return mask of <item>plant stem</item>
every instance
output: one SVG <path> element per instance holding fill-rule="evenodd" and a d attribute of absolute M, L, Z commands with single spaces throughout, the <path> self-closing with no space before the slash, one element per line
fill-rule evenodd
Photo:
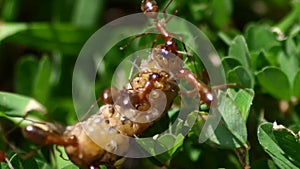
<path fill-rule="evenodd" d="M 300 18 L 300 3 L 298 0 L 297 2 L 293 2 L 292 5 L 292 11 L 278 23 L 275 27 L 276 28 L 278 28 L 281 32 L 286 33 L 287 30 L 294 24 L 296 20 Z"/>

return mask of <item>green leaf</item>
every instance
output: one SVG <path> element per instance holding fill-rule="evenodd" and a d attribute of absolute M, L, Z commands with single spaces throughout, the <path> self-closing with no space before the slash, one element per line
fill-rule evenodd
<path fill-rule="evenodd" d="M 280 54 L 283 50 L 283 47 L 281 46 L 275 46 L 271 48 L 267 51 L 266 50 L 262 51 L 262 52 L 269 63 L 269 65 L 273 66 L 277 66 L 280 64 L 278 63 L 279 59 L 278 59 Z M 266 64 L 265 66 L 267 66 Z"/>
<path fill-rule="evenodd" d="M 50 164 L 46 162 L 45 163 L 45 159 L 40 159 L 36 158 L 37 163 L 40 169 L 53 169 L 53 166 Z"/>
<path fill-rule="evenodd" d="M 12 21 L 17 19 L 19 15 L 20 11 L 20 6 L 21 8 L 22 1 L 18 0 L 9 0 L 11 1 L 6 1 L 1 3 L 1 9 L 0 13 L 1 15 L 1 19 L 4 21 Z"/>
<path fill-rule="evenodd" d="M 176 136 L 177 135 L 169 134 L 165 134 L 161 136 L 156 140 L 162 145 L 162 146 L 168 148 L 166 149 L 170 149 L 168 151 L 155 157 L 155 158 L 161 162 L 165 162 L 171 159 L 175 153 L 182 145 L 184 140 L 184 136 L 180 134 Z"/>
<path fill-rule="evenodd" d="M 52 70 L 52 66 L 48 56 L 44 56 L 46 57 L 43 57 L 39 64 L 39 66 L 36 77 L 34 82 L 33 91 L 33 97 L 37 99 L 39 102 L 44 103 L 47 101 L 51 87 L 50 81 Z"/>
<path fill-rule="evenodd" d="M 299 153 L 298 153 L 300 149 L 300 145 L 299 141 L 300 141 L 299 135 L 297 135 L 290 130 L 281 125 L 279 125 L 273 124 L 273 132 L 275 137 L 277 141 L 277 143 L 280 147 L 285 153 L 285 155 L 289 157 L 290 161 L 291 161 L 299 167 L 300 167 L 300 157 Z"/>
<path fill-rule="evenodd" d="M 55 148 L 53 153 L 55 154 L 52 157 L 51 155 L 52 160 L 50 161 L 55 161 L 55 163 L 56 165 L 62 167 L 60 166 L 64 166 L 63 168 L 67 167 L 68 169 L 68 167 L 73 168 L 71 167 L 75 168 L 73 167 L 79 168 L 75 166 L 77 165 L 74 165 L 71 161 L 67 160 L 66 160 L 60 157 L 67 157 L 67 155 L 63 147 L 62 146 L 58 146 L 60 147 Z"/>
<path fill-rule="evenodd" d="M 219 146 L 223 148 L 239 148 L 245 146 L 247 146 L 247 132 L 246 123 L 243 118 L 238 108 L 232 99 L 225 94 L 227 93 L 221 92 L 218 98 L 218 104 L 219 102 L 218 110 L 221 116 L 222 116 L 222 120 L 217 127 L 214 132 L 214 133 L 209 139 L 213 142 Z"/>
<path fill-rule="evenodd" d="M 190 14 L 192 19 L 193 19 L 197 21 L 198 21 L 204 18 L 205 16 L 205 11 L 207 8 L 207 4 L 206 2 L 198 1 L 189 1 L 187 4 L 186 2 L 188 10 L 191 11 Z M 175 11 L 177 7 L 175 7 L 174 9 Z M 204 8 L 202 7 L 205 6 Z M 183 2 L 185 2 L 184 0 Z"/>
<path fill-rule="evenodd" d="M 246 124 L 241 115 L 241 113 L 238 108 L 236 104 L 231 98 L 227 97 L 227 94 L 223 93 L 221 93 L 220 97 L 218 97 L 220 104 L 218 108 L 226 125 L 228 129 L 241 144 L 242 142 L 242 145 L 246 144 L 247 140 L 247 133 Z M 231 90 L 230 88 L 229 91 Z"/>
<path fill-rule="evenodd" d="M 176 135 L 168 133 L 167 133 L 160 136 L 156 139 L 150 138 L 145 139 L 141 138 L 142 139 L 137 139 L 138 142 L 144 150 L 154 156 L 156 161 L 158 160 L 161 164 L 161 162 L 165 162 L 171 159 L 175 153 L 182 145 L 184 140 L 184 136 L 182 134 Z M 158 155 L 159 151 L 161 153 L 163 153 Z"/>
<path fill-rule="evenodd" d="M 288 55 L 284 52 L 282 51 L 280 52 L 279 53 L 278 62 L 280 67 L 282 71 L 284 71 L 288 78 L 291 85 L 293 83 L 295 75 L 299 68 L 299 61 L 298 56 L 294 55 Z"/>
<path fill-rule="evenodd" d="M 276 165 L 283 169 L 287 168 L 294 169 L 299 168 L 293 164 L 289 159 L 289 158 L 284 155 L 285 154 L 284 152 L 279 146 L 275 137 L 274 138 L 273 129 L 273 124 L 269 123 L 262 123 L 258 128 L 258 134 L 257 132 L 259 142 L 263 147 L 266 152 L 271 156 L 274 161 Z"/>
<path fill-rule="evenodd" d="M 298 55 L 297 47 L 295 42 L 293 38 L 291 37 L 289 37 L 286 41 L 286 49 L 287 55 L 291 57 L 291 56 L 295 56 L 294 57 Z"/>
<path fill-rule="evenodd" d="M 280 44 L 277 39 L 276 35 L 272 32 L 272 28 L 270 26 L 264 25 L 255 24 L 251 24 L 251 25 L 247 27 L 246 34 L 246 39 L 250 52 L 259 52 L 264 50 L 267 51 L 272 47 L 277 46 Z"/>
<path fill-rule="evenodd" d="M 236 58 L 231 56 L 227 56 L 222 58 L 222 63 L 224 67 L 225 71 L 226 72 L 227 72 L 235 68 L 236 68 L 236 67 L 241 65 L 240 61 Z"/>
<path fill-rule="evenodd" d="M 297 24 L 293 26 L 290 31 L 289 36 L 290 37 L 294 37 L 299 35 L 300 31 L 300 25 L 298 24 Z"/>
<path fill-rule="evenodd" d="M 230 46 L 232 42 L 232 40 L 227 34 L 223 32 L 219 32 L 218 35 L 221 40 L 227 45 Z"/>
<path fill-rule="evenodd" d="M 247 88 L 253 88 L 254 86 L 254 78 L 250 71 L 244 67 L 242 66 L 237 66 L 237 67 L 227 72 L 228 80 L 229 83 L 236 83 L 241 86 Z"/>
<path fill-rule="evenodd" d="M 6 38 L 15 34 L 19 32 L 27 29 L 27 25 L 24 23 L 1 23 L 0 28 L 0 41 L 4 40 Z"/>
<path fill-rule="evenodd" d="M 10 159 L 11 163 L 14 168 L 23 169 L 29 169 L 27 168 L 34 169 L 39 169 L 37 162 L 33 159 L 35 158 L 31 158 L 24 160 L 18 156 L 16 155 L 14 156 Z"/>
<path fill-rule="evenodd" d="M 269 159 L 265 158 L 259 160 L 257 160 L 251 163 L 251 168 L 254 169 L 261 169 L 265 168 L 272 169 L 278 169 L 273 161 Z"/>
<path fill-rule="evenodd" d="M 228 94 L 231 99 L 233 99 L 233 100 L 241 113 L 244 120 L 246 122 L 250 111 L 250 107 L 251 107 L 254 96 L 254 91 L 250 89 L 251 90 L 240 90 L 237 92 L 236 93 L 234 89 L 228 89 Z"/>
<path fill-rule="evenodd" d="M 294 79 L 293 88 L 293 96 L 298 97 L 296 98 L 300 98 L 300 70 L 298 70 L 298 73 L 297 71 L 296 75 Z"/>
<path fill-rule="evenodd" d="M 0 112 L 1 112 L 8 116 L 18 117 L 22 117 L 26 116 L 28 112 L 33 111 L 37 111 L 43 113 L 47 112 L 46 111 L 46 109 L 40 103 L 33 99 L 29 97 L 23 96 L 16 94 L 9 93 L 5 92 L 0 92 Z"/>
<path fill-rule="evenodd" d="M 265 68 L 257 73 L 257 77 L 259 82 L 264 89 L 270 94 L 274 97 L 280 99 L 289 100 L 291 96 L 291 89 L 289 81 L 287 76 L 283 71 L 278 68 L 274 67 L 265 67 Z"/>
<path fill-rule="evenodd" d="M 29 56 L 30 57 L 25 57 L 19 60 L 16 66 L 15 73 L 15 78 L 14 82 L 16 92 L 22 94 L 32 96 L 33 83 L 34 83 L 38 69 L 38 60 L 33 57 Z"/>
<path fill-rule="evenodd" d="M 232 9 L 232 1 L 230 0 L 225 0 L 221 1 L 217 0 L 213 0 L 211 4 L 212 6 L 212 15 L 211 17 L 213 24 L 220 28 L 224 27 L 225 26 L 229 23 L 231 14 L 233 10 Z"/>
<path fill-rule="evenodd" d="M 77 166 L 73 164 L 68 164 L 70 165 L 67 165 L 61 168 L 62 169 L 78 169 L 78 167 Z"/>
<path fill-rule="evenodd" d="M 85 0 L 76 0 L 75 2 L 75 6 L 73 12 L 73 16 L 72 21 L 74 25 L 84 27 L 88 27 L 95 26 L 100 18 L 101 18 L 100 12 L 103 11 L 104 3 L 105 1 L 94 0 L 90 0 L 87 4 Z"/>
<path fill-rule="evenodd" d="M 159 145 L 156 145 L 156 141 L 152 138 L 136 138 L 139 145 L 148 153 L 154 156 L 155 154 L 156 156 L 155 147 Z M 159 147 L 160 149 L 163 147 Z"/>
<path fill-rule="evenodd" d="M 85 29 L 79 28 L 66 24 L 57 24 L 53 25 L 41 23 L 34 23 L 30 24 L 27 24 L 27 29 L 23 29 L 13 36 L 11 36 L 5 40 L 12 42 L 25 45 L 42 50 L 56 50 L 60 51 L 65 54 L 77 55 L 85 42 L 93 33 L 91 29 Z"/>
<path fill-rule="evenodd" d="M 270 65 L 270 63 L 267 59 L 265 55 L 265 52 L 261 52 L 257 53 L 252 53 L 251 56 L 252 64 L 254 69 L 256 70 L 260 70 L 264 68 L 266 66 Z"/>
<path fill-rule="evenodd" d="M 232 42 L 229 48 L 229 52 L 228 55 L 233 57 L 237 59 L 241 64 L 247 68 L 251 68 L 250 55 L 246 41 L 242 35 L 240 35 L 236 37 L 235 38 Z"/>

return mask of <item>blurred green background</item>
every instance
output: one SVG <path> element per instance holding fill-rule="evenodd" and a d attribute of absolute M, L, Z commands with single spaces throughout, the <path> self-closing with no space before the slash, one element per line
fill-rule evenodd
<path fill-rule="evenodd" d="M 67 57 L 71 66 L 84 43 L 93 33 L 103 25 L 119 17 L 129 14 L 140 12 L 140 0 L 90 0 L 86 1 L 80 0 L 28 0 L 24 1 L 20 0 L 1 0 L 0 3 L 0 38 L 1 42 L 0 51 L 0 69 L 0 89 L 7 91 L 16 91 L 15 76 L 16 63 L 26 55 L 32 55 L 33 58 L 39 58 L 46 54 L 53 59 L 54 55 L 61 55 L 62 60 Z M 267 20 L 274 23 L 281 19 L 290 9 L 290 2 L 285 0 L 224 0 L 220 1 L 216 0 L 190 0 L 181 2 L 178 16 L 182 17 L 195 24 L 203 27 L 209 31 L 208 35 L 211 39 L 216 41 L 216 37 L 215 31 L 221 31 L 230 32 L 234 30 L 239 31 L 243 31 L 247 23 L 262 20 Z M 72 76 L 63 70 L 62 74 L 66 74 L 60 83 L 65 85 L 57 87 L 64 93 L 70 93 L 70 89 L 64 86 L 70 85 L 67 79 Z M 178 3 L 176 1 L 168 11 L 172 13 Z M 157 1 L 161 9 L 167 1 Z"/>

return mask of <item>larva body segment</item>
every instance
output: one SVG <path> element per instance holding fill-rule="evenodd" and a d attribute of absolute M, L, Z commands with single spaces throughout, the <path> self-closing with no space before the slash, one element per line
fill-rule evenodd
<path fill-rule="evenodd" d="M 104 119 L 102 113 L 109 113 L 113 109 L 111 105 L 106 105 L 101 107 L 98 113 L 92 116 L 84 122 L 80 122 L 72 126 L 68 126 L 66 130 L 63 135 L 76 136 L 78 141 L 76 146 L 71 145 L 65 146 L 65 150 L 68 155 L 70 160 L 77 165 L 82 168 L 89 168 L 92 166 L 98 166 L 101 164 L 112 164 L 120 158 L 118 155 L 112 153 L 117 147 L 119 152 L 122 151 L 126 153 L 128 145 L 128 139 L 124 139 L 114 128 L 109 126 Z M 101 147 L 100 145 L 105 145 L 105 147 Z M 123 148 L 125 150 L 119 150 Z M 93 137 L 90 136 L 93 135 Z"/>
<path fill-rule="evenodd" d="M 65 136 L 75 136 L 78 141 L 77 145 L 68 145 L 64 147 L 71 161 L 82 168 L 88 168 L 91 166 L 97 166 L 101 164 L 112 164 L 121 158 L 113 152 L 116 151 L 125 155 L 129 147 L 129 138 L 125 136 L 131 137 L 135 135 L 139 135 L 160 119 L 171 106 L 172 102 L 177 95 L 178 89 L 175 80 L 170 78 L 169 74 L 163 71 L 152 72 L 148 70 L 148 71 L 141 72 L 129 83 L 131 87 L 120 90 L 118 95 L 115 99 L 114 104 L 106 104 L 100 107 L 99 111 L 94 115 L 88 118 L 86 121 L 80 122 L 72 126 L 68 126 L 63 134 Z M 151 79 L 154 72 L 155 73 L 162 78 L 158 78 L 154 81 L 150 91 L 144 96 L 144 90 Z M 165 99 L 165 102 L 159 101 Z M 144 105 L 140 105 L 140 103 L 144 103 Z"/>

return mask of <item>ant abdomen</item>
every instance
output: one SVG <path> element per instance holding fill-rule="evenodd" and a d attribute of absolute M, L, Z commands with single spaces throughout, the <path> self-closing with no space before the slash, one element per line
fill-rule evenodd
<path fill-rule="evenodd" d="M 25 127 L 23 131 L 25 137 L 33 142 L 33 143 L 41 145 L 46 144 L 47 136 L 47 135 L 46 131 L 38 127 L 31 125 L 29 125 Z"/>
<path fill-rule="evenodd" d="M 59 131 L 55 128 L 50 128 L 52 127 L 45 124 L 44 123 L 45 130 L 44 128 L 32 125 L 29 125 L 24 128 L 23 132 L 25 137 L 29 140 L 36 144 L 42 145 L 46 145 L 55 144 L 63 146 L 70 145 L 74 146 L 77 145 L 77 138 L 73 135 L 64 135 L 63 131 Z"/>

